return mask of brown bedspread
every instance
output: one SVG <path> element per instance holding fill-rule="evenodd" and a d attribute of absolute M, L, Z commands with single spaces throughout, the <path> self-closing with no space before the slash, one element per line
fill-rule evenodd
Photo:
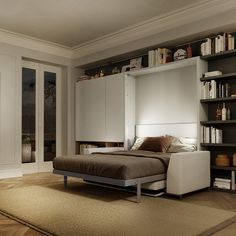
<path fill-rule="evenodd" d="M 125 180 L 154 175 L 166 173 L 166 171 L 169 160 L 171 153 L 158 153 L 143 151 L 117 151 L 119 152 L 105 153 L 97 153 L 89 155 L 80 155 L 68 156 L 56 157 L 53 162 L 54 169 L 80 173 L 85 174 L 91 175 Z"/>

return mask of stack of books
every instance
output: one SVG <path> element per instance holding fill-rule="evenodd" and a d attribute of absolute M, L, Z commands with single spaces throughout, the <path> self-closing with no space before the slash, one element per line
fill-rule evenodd
<path fill-rule="evenodd" d="M 223 131 L 220 129 L 212 127 L 202 126 L 201 127 L 201 143 L 212 143 L 219 144 L 223 142 Z"/>
<path fill-rule="evenodd" d="M 158 65 L 167 63 L 172 61 L 172 54 L 171 50 L 170 50 L 166 48 L 157 48 L 159 49 L 151 50 L 148 53 L 148 61 L 149 67 L 157 66 Z"/>
<path fill-rule="evenodd" d="M 213 186 L 217 188 L 226 189 L 230 190 L 231 188 L 231 181 L 230 179 L 220 178 L 215 178 L 215 180 L 213 184 Z"/>
<path fill-rule="evenodd" d="M 204 56 L 229 50 L 234 50 L 235 48 L 235 38 L 232 34 L 228 33 L 220 33 L 222 34 L 218 34 L 216 37 L 212 38 L 206 38 L 204 42 L 201 45 L 201 55 Z"/>

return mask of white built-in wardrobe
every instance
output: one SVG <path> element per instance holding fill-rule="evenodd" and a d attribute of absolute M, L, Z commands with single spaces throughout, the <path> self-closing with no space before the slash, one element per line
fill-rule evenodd
<path fill-rule="evenodd" d="M 129 138 L 134 136 L 134 118 L 135 100 L 134 79 L 125 75 L 123 72 L 122 74 L 113 75 L 91 80 L 80 81 L 76 83 L 76 141 L 94 142 L 124 142 L 125 146 L 132 142 Z"/>

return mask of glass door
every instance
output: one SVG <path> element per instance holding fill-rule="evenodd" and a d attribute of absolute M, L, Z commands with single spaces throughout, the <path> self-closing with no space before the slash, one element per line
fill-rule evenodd
<path fill-rule="evenodd" d="M 40 123 L 38 132 L 39 134 L 39 171 L 52 171 L 52 161 L 57 155 L 61 155 L 62 151 L 62 137 L 61 133 L 62 125 L 61 119 L 62 109 L 61 110 L 62 102 L 62 98 L 61 73 L 61 69 L 53 66 L 41 65 L 40 68 L 40 85 L 41 91 L 39 101 L 39 107 L 40 115 L 39 113 Z"/>
<path fill-rule="evenodd" d="M 35 63 L 25 61 L 23 64 L 22 73 L 22 155 L 23 173 L 31 173 L 48 171 L 52 171 L 52 161 L 54 157 L 61 154 L 62 139 L 61 134 L 62 125 L 61 120 L 61 104 L 62 106 L 61 97 L 61 69 L 62 68 Z"/>

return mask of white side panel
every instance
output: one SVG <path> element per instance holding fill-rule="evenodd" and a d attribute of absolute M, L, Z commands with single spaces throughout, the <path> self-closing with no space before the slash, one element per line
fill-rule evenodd
<path fill-rule="evenodd" d="M 198 133 L 198 142 L 197 146 L 198 150 L 204 150 L 205 148 L 200 145 L 200 144 L 201 136 L 200 138 L 201 132 L 201 128 L 200 121 L 206 121 L 207 119 L 208 110 L 208 106 L 205 104 L 200 103 L 201 95 L 201 85 L 200 78 L 201 78 L 203 73 L 207 72 L 208 68 L 208 62 L 198 59 L 197 66 L 197 81 L 196 79 L 197 87 L 197 91 L 198 97 L 197 101 L 198 111 L 198 129 L 197 127 Z"/>
<path fill-rule="evenodd" d="M 151 124 L 170 123 L 174 123 L 197 122 L 198 109 L 196 101 L 197 101 L 196 76 L 196 66 L 190 66 L 186 67 L 169 71 L 165 71 L 147 75 L 137 77 L 136 82 L 136 124 Z"/>
<path fill-rule="evenodd" d="M 16 96 L 16 58 L 11 56 L 4 55 L 0 55 L 0 70 L 1 74 L 0 89 L 0 164 L 10 165 L 16 163 L 15 157 L 16 139 L 15 131 L 16 129 L 16 108 L 15 104 L 16 100 L 15 94 Z"/>
<path fill-rule="evenodd" d="M 135 92 L 135 78 L 132 76 L 126 76 L 125 81 L 125 143 L 124 145 L 126 150 L 130 148 L 133 144 L 135 136 Z"/>
<path fill-rule="evenodd" d="M 76 84 L 76 141 L 103 141 L 106 139 L 105 124 L 105 81 L 104 77 L 99 79 L 90 80 L 78 82 Z"/>
<path fill-rule="evenodd" d="M 106 141 L 111 142 L 123 142 L 124 140 L 124 131 L 125 133 L 124 126 L 124 77 L 122 74 L 120 75 L 110 77 L 106 77 Z"/>

